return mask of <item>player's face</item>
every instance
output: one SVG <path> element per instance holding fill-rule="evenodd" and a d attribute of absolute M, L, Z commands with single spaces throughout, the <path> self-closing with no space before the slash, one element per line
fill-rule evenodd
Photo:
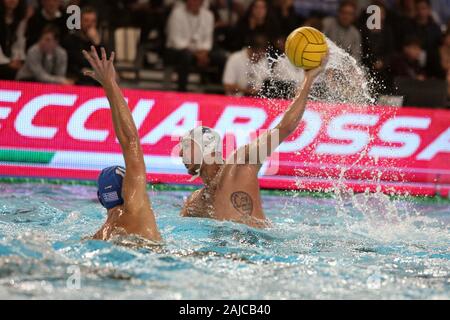
<path fill-rule="evenodd" d="M 179 154 L 182 159 L 183 163 L 188 171 L 189 175 L 196 175 L 198 169 L 200 168 L 202 160 L 202 155 L 199 147 L 192 139 L 186 138 L 180 140 L 180 152 Z"/>

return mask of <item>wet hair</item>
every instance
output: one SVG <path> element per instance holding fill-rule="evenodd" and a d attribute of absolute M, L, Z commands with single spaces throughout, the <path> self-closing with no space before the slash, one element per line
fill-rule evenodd
<path fill-rule="evenodd" d="M 50 24 L 45 26 L 41 33 L 41 38 L 46 34 L 52 34 L 56 41 L 59 41 L 60 39 L 60 33 L 59 29 L 54 25 Z"/>

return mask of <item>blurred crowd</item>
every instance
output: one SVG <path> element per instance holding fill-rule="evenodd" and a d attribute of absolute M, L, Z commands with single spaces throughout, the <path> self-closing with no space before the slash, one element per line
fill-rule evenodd
<path fill-rule="evenodd" d="M 0 79 L 44 82 L 49 83 L 94 85 L 82 73 L 88 66 L 81 53 L 82 49 L 87 49 L 91 46 L 104 46 L 111 50 L 116 48 L 113 35 L 115 30 L 130 27 L 140 29 L 139 44 L 160 57 L 165 67 L 171 67 L 177 75 L 178 91 L 187 91 L 189 74 L 193 72 L 202 74 L 223 85 L 224 92 L 229 95 L 256 95 L 264 84 L 266 73 L 253 70 L 269 70 L 276 67 L 270 58 L 283 52 L 285 40 L 291 31 L 300 26 L 311 26 L 320 30 L 363 65 L 378 84 L 377 91 L 382 94 L 393 94 L 395 90 L 395 79 L 400 77 L 417 81 L 438 80 L 450 82 L 450 0 L 199 0 L 0 0 Z M 81 24 L 79 30 L 69 30 L 66 24 L 68 16 L 65 9 L 74 3 L 81 8 Z M 381 10 L 381 28 L 371 29 L 367 26 L 368 15 L 365 9 L 370 5 L 377 5 Z M 252 68 L 260 63 L 268 68 Z M 450 86 L 446 86 L 450 97 Z"/>

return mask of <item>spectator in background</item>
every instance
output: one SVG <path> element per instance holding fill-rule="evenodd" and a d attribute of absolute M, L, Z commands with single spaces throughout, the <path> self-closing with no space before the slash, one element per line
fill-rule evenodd
<path fill-rule="evenodd" d="M 375 0 L 370 3 L 379 7 L 381 11 L 381 29 L 369 29 L 366 22 L 368 18 L 367 14 L 361 14 L 360 26 L 362 41 L 362 62 L 368 69 L 372 77 L 376 80 L 375 82 L 377 89 L 380 93 L 387 93 L 391 84 L 388 70 L 393 53 L 394 55 L 395 47 L 392 28 L 387 18 L 387 9 L 383 1 L 379 0 Z"/>
<path fill-rule="evenodd" d="M 71 5 L 76 5 L 82 8 L 88 7 L 94 9 L 97 14 L 97 25 L 103 27 L 116 27 L 120 26 L 123 20 L 129 18 L 129 13 L 126 9 L 124 2 L 126 3 L 134 0 L 113 0 L 115 1 L 107 0 L 62 0 L 64 3 L 64 7 L 66 8 Z"/>
<path fill-rule="evenodd" d="M 232 54 L 228 59 L 223 76 L 223 82 L 225 93 L 228 95 L 247 96 L 253 96 L 257 95 L 263 84 L 265 79 L 269 76 L 270 72 L 269 62 L 266 56 L 268 45 L 268 38 L 263 34 L 253 34 L 248 47 Z"/>
<path fill-rule="evenodd" d="M 211 2 L 211 6 L 210 8 L 214 15 L 215 19 L 216 27 L 220 26 L 221 27 L 232 27 L 236 25 L 243 13 L 242 8 L 243 8 L 240 2 L 236 0 L 228 1 L 230 0 L 215 0 Z"/>
<path fill-rule="evenodd" d="M 39 41 L 28 50 L 26 61 L 24 66 L 20 70 L 17 75 L 17 80 L 42 82 L 46 83 L 71 84 L 74 82 L 65 77 L 67 69 L 67 53 L 63 48 L 59 46 L 59 30 L 53 25 L 49 25 L 43 29 Z"/>
<path fill-rule="evenodd" d="M 355 23 L 357 16 L 357 7 L 354 1 L 349 0 L 341 2 L 339 8 L 337 18 L 331 17 L 325 18 L 323 22 L 323 32 L 334 42 L 340 47 L 342 48 L 358 61 L 361 61 L 361 36 L 357 28 L 353 24 Z"/>
<path fill-rule="evenodd" d="M 169 64 L 175 65 L 178 75 L 178 90 L 184 92 L 187 90 L 187 82 L 190 69 L 193 65 L 201 68 L 205 68 L 210 65 L 223 65 L 223 58 L 219 52 L 213 51 L 214 16 L 211 11 L 203 7 L 203 0 L 186 0 L 185 2 L 175 6 L 170 14 L 167 26 L 167 43 L 166 58 Z"/>
<path fill-rule="evenodd" d="M 416 9 L 415 0 L 398 0 L 396 5 L 392 11 L 392 24 L 394 35 L 395 40 L 396 38 L 396 50 L 401 51 L 406 36 L 411 33 L 412 24 L 414 19 L 416 15 Z"/>
<path fill-rule="evenodd" d="M 275 0 L 275 12 L 277 19 L 280 23 L 280 26 L 282 35 L 287 37 L 292 31 L 301 26 L 302 20 L 300 16 L 296 12 L 294 6 L 294 0 Z"/>
<path fill-rule="evenodd" d="M 215 38 L 215 42 L 221 47 L 228 50 L 231 49 L 229 43 L 232 38 L 232 33 L 233 29 L 241 17 L 242 16 L 243 8 L 242 4 L 236 0 L 214 0 L 211 5 L 211 11 L 213 12 L 215 19 L 215 30 L 214 34 Z"/>
<path fill-rule="evenodd" d="M 238 50 L 242 49 L 246 45 L 248 45 L 249 41 L 255 34 L 262 33 L 269 37 L 269 41 L 273 42 L 281 32 L 279 21 L 273 16 L 272 12 L 269 12 L 269 6 L 267 0 L 254 0 L 243 17 L 237 25 L 234 32 L 233 49 Z"/>
<path fill-rule="evenodd" d="M 75 79 L 77 84 L 93 85 L 97 85 L 94 81 L 87 77 L 84 77 L 83 72 L 89 70 L 90 66 L 88 62 L 84 57 L 81 50 L 89 51 L 92 45 L 97 47 L 101 46 L 101 38 L 97 26 L 97 12 L 91 7 L 84 7 L 81 12 L 81 29 L 68 34 L 63 41 L 63 46 L 66 50 L 68 55 L 68 73 L 69 77 Z"/>
<path fill-rule="evenodd" d="M 36 9 L 38 6 L 38 0 L 26 0 L 26 20 L 29 20 L 35 13 Z"/>
<path fill-rule="evenodd" d="M 60 9 L 61 9 L 62 4 L 61 0 L 41 0 L 42 9 L 36 11 L 33 17 L 31 17 L 28 23 L 26 35 L 27 43 L 27 48 L 28 48 L 35 44 L 39 39 L 41 35 L 44 28 L 49 25 L 54 25 L 59 31 L 62 37 L 64 36 L 67 29 L 66 24 L 66 19 Z"/>
<path fill-rule="evenodd" d="M 392 73 L 394 77 L 407 77 L 411 79 L 420 80 L 422 81 L 427 79 L 426 64 L 425 54 L 422 48 L 420 39 L 416 37 L 411 36 L 405 40 L 402 47 L 402 52 L 398 54 L 393 58 L 392 68 Z"/>
<path fill-rule="evenodd" d="M 431 6 L 429 0 L 416 0 L 416 16 L 409 34 L 413 34 L 420 39 L 423 48 L 427 55 L 427 71 L 430 76 L 435 77 L 443 77 L 442 71 L 439 64 L 439 56 L 438 51 L 442 37 L 442 33 L 440 27 L 433 19 Z"/>
<path fill-rule="evenodd" d="M 25 58 L 25 48 L 26 42 L 25 38 L 26 22 L 25 18 L 27 8 L 24 0 L 0 0 L 0 79 L 13 80 L 21 67 Z"/>
<path fill-rule="evenodd" d="M 414 19 L 416 12 L 415 0 L 397 0 L 396 2 L 395 9 L 394 11 L 399 13 L 399 15 L 405 18 L 410 19 Z"/>
<path fill-rule="evenodd" d="M 133 21 L 132 25 L 134 25 L 141 29 L 141 43 L 147 41 L 151 36 L 158 40 L 157 51 L 161 52 L 164 46 L 163 41 L 165 23 L 168 15 L 168 11 L 163 4 L 163 0 L 130 0 L 129 9 Z"/>

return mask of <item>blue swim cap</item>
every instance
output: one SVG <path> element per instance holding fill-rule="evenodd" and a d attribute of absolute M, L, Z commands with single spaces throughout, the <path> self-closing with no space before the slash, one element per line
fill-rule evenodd
<path fill-rule="evenodd" d="M 114 166 L 103 169 L 98 178 L 98 190 L 97 195 L 100 202 L 105 209 L 110 209 L 123 204 L 124 202 L 122 195 L 122 187 L 123 179 L 125 175 L 125 168 L 118 166 Z"/>

